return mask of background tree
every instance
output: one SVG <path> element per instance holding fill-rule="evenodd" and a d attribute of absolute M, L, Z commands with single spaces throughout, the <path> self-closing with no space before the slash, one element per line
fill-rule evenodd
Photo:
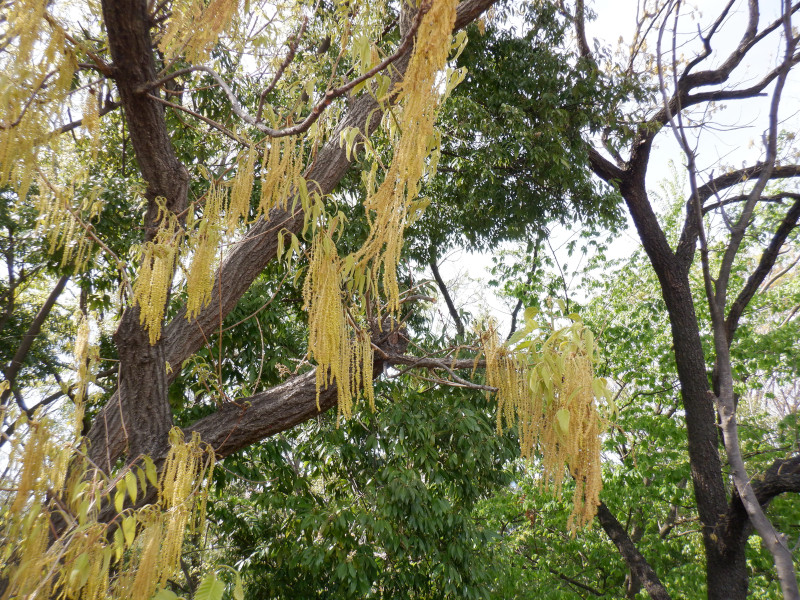
<path fill-rule="evenodd" d="M 774 207 L 764 212 L 770 215 L 769 225 L 759 223 L 757 208 L 770 203 L 764 191 L 769 181 L 796 177 L 800 172 L 795 164 L 777 164 L 779 110 L 782 91 L 789 73 L 797 62 L 797 38 L 790 22 L 798 6 L 783 2 L 778 17 L 762 26 L 758 1 L 747 3 L 747 22 L 740 42 L 726 55 L 714 54 L 713 44 L 735 3 L 727 3 L 718 17 L 702 28 L 696 40 L 700 46 L 684 64 L 678 54 L 678 28 L 684 16 L 680 2 L 664 2 L 655 13 L 644 9 L 628 67 L 632 72 L 650 31 L 656 51 L 650 58 L 657 66 L 659 92 L 652 107 L 640 106 L 640 112 L 631 114 L 629 136 L 605 138 L 602 151 L 592 147 L 589 154 L 594 173 L 619 188 L 658 280 L 671 326 L 675 360 L 686 419 L 691 476 L 704 538 L 709 598 L 739 598 L 747 594 L 747 571 L 744 548 L 752 522 L 773 554 L 785 597 L 797 597 L 796 577 L 785 539 L 774 531 L 765 518 L 761 508 L 779 493 L 797 491 L 796 456 L 780 460 L 761 475 L 763 481 L 751 485 L 742 462 L 735 419 L 734 376 L 729 353 L 740 321 L 753 296 L 766 279 L 798 219 L 796 203 L 775 214 Z M 708 103 L 751 99 L 769 88 L 771 101 L 762 159 L 754 165 L 722 174 L 701 172 L 696 159 L 696 139 L 710 127 Z M 645 184 L 654 140 L 665 129 L 674 131 L 685 154 L 690 190 L 679 238 L 671 243 L 654 210 Z M 780 38 L 784 50 L 752 85 L 735 85 L 732 74 L 759 42 L 772 35 Z M 706 359 L 689 273 L 699 244 L 714 352 Z M 757 265 L 741 253 L 744 234 L 755 227 L 766 232 Z M 585 36 L 583 2 L 576 4 L 576 37 L 583 59 L 596 61 Z M 723 227 L 728 227 L 731 235 L 718 247 L 708 245 L 709 218 L 717 210 Z M 729 499 L 719 451 L 719 441 L 723 442 L 735 485 Z M 720 251 L 719 271 L 712 275 L 713 252 Z M 699 126 L 689 137 L 685 123 L 694 118 Z M 738 286 L 730 276 L 735 262 L 742 279 Z M 719 412 L 723 435 L 720 439 L 715 405 Z M 747 278 L 742 273 L 748 261 L 751 266 Z"/>

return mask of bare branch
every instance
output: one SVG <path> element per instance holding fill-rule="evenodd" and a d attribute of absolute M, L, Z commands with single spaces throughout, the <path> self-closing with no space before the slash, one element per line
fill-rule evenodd
<path fill-rule="evenodd" d="M 205 122 L 221 132 L 231 139 L 241 144 L 245 144 L 245 141 L 233 132 L 220 123 L 209 118 L 186 107 L 166 100 L 152 94 L 147 94 L 148 97 L 164 105 L 184 112 L 196 118 Z"/>
<path fill-rule="evenodd" d="M 274 89 L 281 78 L 285 70 L 294 59 L 298 45 L 307 27 L 308 18 L 304 17 L 299 31 L 292 40 L 287 55 L 276 72 L 270 84 L 264 89 L 260 95 L 259 102 L 255 118 L 256 122 L 260 122 L 265 101 L 268 94 Z"/>
<path fill-rule="evenodd" d="M 723 199 L 715 203 L 703 206 L 703 213 L 704 215 L 714 210 L 728 205 L 746 201 L 749 196 L 745 194 L 741 194 L 739 195 Z M 786 198 L 794 198 L 798 197 L 798 194 L 787 192 L 782 192 L 768 196 L 762 196 L 758 202 L 782 204 Z"/>
<path fill-rule="evenodd" d="M 441 276 L 435 259 L 430 259 L 429 264 L 435 280 L 444 299 L 450 314 L 453 319 L 459 336 L 464 336 L 465 331 L 463 323 L 449 293 L 444 281 Z"/>
<path fill-rule="evenodd" d="M 785 196 L 794 198 L 795 202 L 789 210 L 780 224 L 768 246 L 763 252 L 758 266 L 748 279 L 745 285 L 730 308 L 726 321 L 727 342 L 729 346 L 737 329 L 740 317 L 754 295 L 773 267 L 779 252 L 792 230 L 796 227 L 800 216 L 800 194 L 786 194 Z"/>
<path fill-rule="evenodd" d="M 428 2 L 421 5 L 411 27 L 396 51 L 367 72 L 342 86 L 328 90 L 321 101 L 317 103 L 303 121 L 295 125 L 280 129 L 273 129 L 260 122 L 260 118 L 254 118 L 244 109 L 225 80 L 211 68 L 204 66 L 194 66 L 175 72 L 171 77 L 191 71 L 205 72 L 211 76 L 227 96 L 234 114 L 247 123 L 269 136 L 275 138 L 291 136 L 305 132 L 314 124 L 329 105 L 337 98 L 344 95 L 360 84 L 372 78 L 405 55 L 411 47 L 418 28 L 424 15 L 429 11 L 431 4 Z M 152 98 L 201 118 L 207 122 L 212 121 L 180 106 L 171 104 L 153 95 L 147 94 Z M 161 83 L 161 79 L 141 87 L 138 91 L 144 93 Z M 218 128 L 223 127 L 215 123 Z"/>
<path fill-rule="evenodd" d="M 733 262 L 750 221 L 754 209 L 770 177 L 777 153 L 778 116 L 781 94 L 791 66 L 790 59 L 794 52 L 798 42 L 792 31 L 789 0 L 783 0 L 783 22 L 786 47 L 784 60 L 775 85 L 770 110 L 765 167 L 752 190 L 737 222 L 732 229 L 730 241 L 723 256 L 713 295 L 707 291 L 716 355 L 715 372 L 717 388 L 716 400 L 724 443 L 735 485 L 750 521 L 758 532 L 764 544 L 772 555 L 784 598 L 800 599 L 800 594 L 792 556 L 785 537 L 777 531 L 765 514 L 752 486 L 742 457 L 738 434 L 733 386 L 733 377 L 730 356 L 729 324 L 724 319 L 728 284 Z M 710 288 L 710 277 L 704 264 L 704 274 L 707 290 Z M 697 219 L 701 220 L 701 207 L 697 205 Z"/>
<path fill-rule="evenodd" d="M 697 189 L 696 196 L 703 204 L 710 198 L 731 187 L 741 184 L 761 175 L 765 168 L 765 163 L 759 163 L 753 166 L 735 170 L 715 178 Z M 686 269 L 694 257 L 697 234 L 696 220 L 689 217 L 689 213 L 694 211 L 694 201 L 690 198 L 687 202 L 686 207 L 687 215 L 681 235 L 675 253 L 681 265 Z M 772 168 L 771 180 L 800 177 L 800 165 L 785 165 Z"/>
<path fill-rule="evenodd" d="M 110 112 L 114 111 L 122 105 L 120 102 L 115 102 L 107 100 L 103 106 L 98 110 L 98 117 L 101 117 Z M 83 119 L 78 119 L 67 124 L 55 130 L 52 134 L 60 134 L 68 132 L 80 127 L 83 123 Z"/>

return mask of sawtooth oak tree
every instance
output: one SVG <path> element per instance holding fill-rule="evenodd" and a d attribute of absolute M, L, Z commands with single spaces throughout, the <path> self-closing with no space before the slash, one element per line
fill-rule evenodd
<path fill-rule="evenodd" d="M 797 597 L 796 578 L 785 538 L 766 519 L 763 509 L 782 493 L 800 491 L 800 465 L 795 447 L 767 467 L 742 459 L 736 418 L 737 396 L 750 376 L 739 364 L 741 330 L 757 323 L 748 310 L 768 287 L 795 265 L 783 255 L 794 240 L 800 208 L 792 182 L 799 174 L 792 136 L 779 131 L 782 91 L 799 59 L 793 21 L 800 5 L 785 1 L 765 25 L 758 0 L 727 3 L 707 22 L 677 1 L 640 4 L 633 42 L 623 60 L 587 43 L 584 3 L 538 2 L 522 28 L 478 33 L 492 0 L 433 1 L 411 6 L 348 2 L 287 3 L 111 0 L 74 7 L 30 0 L 2 2 L 0 152 L 6 280 L 2 283 L 3 443 L 26 465 L 11 475 L 15 495 L 5 496 L 4 594 L 31 593 L 46 579 L 67 597 L 103 597 L 109 589 L 128 597 L 170 596 L 165 584 L 179 564 L 183 528 L 197 520 L 186 498 L 206 497 L 211 459 L 228 457 L 335 407 L 346 418 L 359 394 L 373 403 L 371 380 L 389 367 L 426 370 L 431 382 L 499 393 L 498 425 L 517 422 L 523 453 L 542 450 L 546 478 L 577 488 L 569 525 L 592 519 L 599 489 L 599 426 L 593 400 L 592 343 L 578 319 L 541 343 L 540 325 L 521 294 L 513 317 L 523 325 L 510 346 L 500 345 L 491 323 L 475 339 L 469 358 L 457 356 L 469 332 L 437 269 L 448 247 L 493 248 L 501 241 L 523 241 L 538 265 L 547 220 L 615 224 L 617 198 L 623 198 L 661 288 L 686 427 L 669 439 L 685 440 L 710 598 L 744 598 L 748 592 L 747 540 L 755 529 L 774 558 L 784 597 Z M 770 101 L 761 157 L 741 169 L 701 163 L 697 145 L 715 125 L 718 105 L 764 96 Z M 430 267 L 458 331 L 457 343 L 430 344 L 426 355 L 407 355 L 408 333 L 396 321 L 420 326 L 410 307 L 425 296 L 399 261 L 405 227 L 411 227 L 411 256 Z M 658 136 L 673 136 L 684 155 L 690 194 L 677 229 L 675 212 L 659 217 L 646 181 Z M 669 598 L 667 586 L 638 546 L 643 536 L 600 503 L 597 519 L 629 569 L 629 592 Z M 66 395 L 77 409 L 86 447 L 59 453 L 51 428 L 34 417 Z M 385 549 L 415 543 L 418 556 L 444 551 L 437 528 L 412 534 L 365 529 Z M 368 590 L 380 565 L 354 545 L 338 566 L 358 558 L 371 568 L 341 579 L 341 590 Z M 751 82 L 738 77 L 749 57 L 771 39 L 782 46 L 778 59 Z M 731 49 L 717 50 L 736 14 L 746 14 L 742 37 Z M 413 573 L 399 568 L 384 585 L 423 586 Z M 353 476 L 355 493 L 386 497 L 357 471 Z M 584 594 L 598 591 L 552 566 L 552 574 Z M 578 51 L 550 51 L 571 25 Z M 216 575 L 192 586 L 198 597 L 220 587 Z M 430 594 L 458 595 L 452 578 L 439 581 Z M 702 20 L 697 35 L 680 33 L 690 15 Z M 464 378 L 477 367 L 486 368 L 485 384 Z M 458 553 L 469 547 L 474 531 L 467 523 Z M 58 299 L 74 293 L 75 319 Z M 458 33 L 477 20 L 474 44 Z M 470 554 L 457 563 L 459 577 L 470 573 Z M 451 494 L 471 510 L 475 493 Z M 517 269 L 529 290 L 539 274 Z M 453 518 L 436 497 L 430 513 Z M 265 334 L 260 318 L 268 308 L 274 322 Z M 53 511 L 51 521 L 35 515 L 45 503 Z M 298 532 L 316 532 L 313 513 Z M 36 540 L 15 548 L 15 536 Z M 357 422 L 351 437 L 368 436 Z M 35 562 L 47 548 L 53 561 Z M 454 69 L 458 55 L 470 71 Z M 318 555 L 308 559 L 322 576 Z M 287 454 L 304 452 L 302 439 Z M 270 532 L 270 520 L 252 519 Z M 444 112 L 441 132 L 432 124 Z"/>
<path fill-rule="evenodd" d="M 426 207 L 418 189 L 435 173 L 441 140 L 434 124 L 444 100 L 465 74 L 450 66 L 467 43 L 463 29 L 491 7 L 491 0 L 434 0 L 416 5 L 265 3 L 184 0 L 157 4 L 137 0 L 61 7 L 35 0 L 3 4 L 0 183 L 14 213 L 8 217 L 6 317 L 19 328 L 25 320 L 15 309 L 23 291 L 32 299 L 42 295 L 24 286 L 31 270 L 57 277 L 4 369 L 2 443 L 11 447 L 9 486 L 4 499 L 3 596 L 52 595 L 81 598 L 174 596 L 165 586 L 180 565 L 184 528 L 197 532 L 208 490 L 204 478 L 217 460 L 308 420 L 333 407 L 346 419 L 359 395 L 374 405 L 373 378 L 390 365 L 445 370 L 452 384 L 498 393 L 498 428 L 519 422 L 522 453 L 542 452 L 545 476 L 560 490 L 566 467 L 578 485 L 569 528 L 586 525 L 594 518 L 600 486 L 599 419 L 594 397 L 606 391 L 592 373 L 593 339 L 578 318 L 559 330 L 540 325 L 528 311 L 515 349 L 500 343 L 491 322 L 479 336 L 486 360 L 409 356 L 402 307 L 418 298 L 398 273 L 404 231 Z M 307 358 L 281 383 L 261 390 L 260 376 L 231 390 L 222 379 L 222 364 L 238 349 L 222 345 L 224 321 L 275 262 L 304 278 L 298 298 L 307 315 Z M 27 363 L 43 342 L 40 332 L 66 290 L 78 292 L 73 381 L 62 379 L 68 342 L 51 339 L 49 349 L 58 359 L 42 369 L 60 388 L 43 398 Z M 65 395 L 73 400 L 82 445 L 60 444 L 53 425 L 36 413 Z M 191 409 L 180 413 L 181 428 L 174 428 L 179 400 L 169 390 L 180 377 L 200 380 L 215 408 L 193 419 Z M 362 162 L 361 213 L 356 233 L 348 231 L 347 199 L 330 197 L 356 160 Z M 467 382 L 454 371 L 486 366 L 488 385 Z M 214 573 L 197 586 L 198 599 L 220 587 Z M 42 257 L 18 255 L 27 244 Z"/>

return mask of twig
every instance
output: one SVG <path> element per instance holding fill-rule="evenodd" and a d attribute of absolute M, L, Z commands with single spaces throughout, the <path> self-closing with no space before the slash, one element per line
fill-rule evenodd
<path fill-rule="evenodd" d="M 189 67 L 175 73 L 195 71 L 205 72 L 211 76 L 222 89 L 230 102 L 233 112 L 242 120 L 269 136 L 275 138 L 291 136 L 305 132 L 316 122 L 327 107 L 331 104 L 333 100 L 345 94 L 361 83 L 370 79 L 404 55 L 411 45 L 422 18 L 429 10 L 431 6 L 431 1 L 422 4 L 411 27 L 396 52 L 362 75 L 340 87 L 328 90 L 321 101 L 313 107 L 310 114 L 301 122 L 293 126 L 281 129 L 273 129 L 264 125 L 246 112 L 225 80 L 211 68 L 204 66 Z M 172 104 L 153 95 L 147 94 L 152 98 L 174 108 L 178 108 L 219 128 L 228 135 L 239 141 L 234 135 L 221 125 L 181 106 Z M 147 84 L 137 91 L 144 94 L 160 83 L 156 81 Z M 173 73 L 170 77 L 177 76 Z"/>

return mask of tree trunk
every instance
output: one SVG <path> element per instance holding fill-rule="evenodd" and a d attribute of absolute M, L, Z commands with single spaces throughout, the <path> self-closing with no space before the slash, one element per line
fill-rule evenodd
<path fill-rule="evenodd" d="M 687 271 L 679 266 L 653 211 L 645 190 L 643 173 L 640 177 L 630 176 L 621 189 L 645 250 L 657 275 L 670 319 L 676 363 L 685 414 L 692 481 L 700 519 L 707 562 L 706 569 L 708 597 L 713 600 L 743 600 L 747 597 L 748 575 L 743 544 L 723 548 L 721 532 L 717 532 L 721 517 L 728 511 L 728 506 L 719 453 L 719 442 L 716 419 L 697 319 Z"/>

